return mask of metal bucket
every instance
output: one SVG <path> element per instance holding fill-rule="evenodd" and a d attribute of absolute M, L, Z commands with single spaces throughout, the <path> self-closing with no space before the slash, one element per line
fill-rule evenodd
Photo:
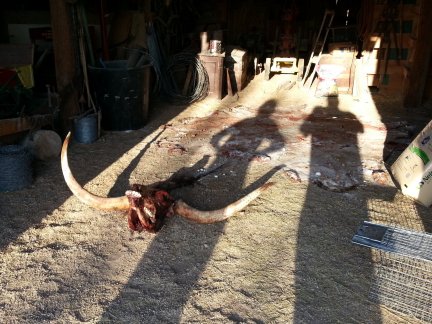
<path fill-rule="evenodd" d="M 209 52 L 212 54 L 220 54 L 222 52 L 221 41 L 219 40 L 210 40 L 210 45 Z"/>
<path fill-rule="evenodd" d="M 98 113 L 93 113 L 95 114 L 88 115 L 74 120 L 74 138 L 77 142 L 82 143 L 88 144 L 93 142 L 97 140 L 98 136 Z"/>

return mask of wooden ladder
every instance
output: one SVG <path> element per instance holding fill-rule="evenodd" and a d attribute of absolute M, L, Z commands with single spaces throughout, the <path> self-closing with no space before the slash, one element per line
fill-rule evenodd
<path fill-rule="evenodd" d="M 330 29 L 335 13 L 333 10 L 326 10 L 324 14 L 322 22 L 317 36 L 315 42 L 314 46 L 311 52 L 310 58 L 302 81 L 302 85 L 305 86 L 306 80 L 308 80 L 308 88 L 312 85 L 313 80 L 317 71 L 317 67 L 323 51 L 327 38 Z M 309 74 L 312 64 L 314 65 L 313 70 L 309 77 Z"/>

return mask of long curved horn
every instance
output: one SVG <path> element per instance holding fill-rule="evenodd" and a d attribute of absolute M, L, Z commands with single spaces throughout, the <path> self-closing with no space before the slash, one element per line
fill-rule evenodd
<path fill-rule="evenodd" d="M 225 207 L 218 210 L 208 211 L 204 211 L 198 210 L 190 206 L 181 200 L 176 201 L 173 207 L 173 213 L 186 218 L 192 221 L 205 224 L 219 222 L 227 219 L 244 208 L 252 201 L 256 198 L 263 192 L 273 185 L 275 182 L 269 182 L 256 189 L 247 195 Z"/>
<path fill-rule="evenodd" d="M 72 192 L 79 200 L 85 204 L 97 209 L 110 210 L 129 210 L 129 202 L 127 196 L 113 198 L 109 198 L 101 197 L 94 195 L 83 188 L 76 180 L 72 174 L 68 164 L 67 151 L 71 133 L 69 132 L 66 137 L 63 144 L 61 154 L 61 162 L 62 172 L 67 185 Z"/>

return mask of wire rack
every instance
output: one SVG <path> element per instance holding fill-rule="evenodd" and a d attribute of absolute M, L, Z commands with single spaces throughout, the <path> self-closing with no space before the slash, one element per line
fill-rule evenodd
<path fill-rule="evenodd" d="M 397 254 L 432 262 L 432 234 L 422 232 L 418 232 L 395 227 L 391 227 L 370 222 L 364 221 L 358 229 L 352 240 L 353 243 L 362 245 Z"/>
<path fill-rule="evenodd" d="M 423 321 L 432 323 L 432 235 L 424 232 L 410 230 L 394 226 L 390 226 L 364 221 L 358 229 L 352 240 L 353 243 L 372 248 L 377 251 L 374 261 L 375 265 L 372 284 L 369 295 L 370 299 L 391 309 L 411 316 Z"/>
<path fill-rule="evenodd" d="M 389 228 L 385 233 L 382 240 L 382 244 L 390 251 L 400 254 L 409 256 L 413 258 L 418 258 L 422 259 L 426 261 L 432 261 L 432 235 L 425 233 L 414 232 L 396 228 Z"/>
<path fill-rule="evenodd" d="M 432 323 L 432 262 L 409 257 L 387 252 L 380 251 L 376 265 L 373 281 L 369 295 L 370 299 L 389 308 L 414 317 L 425 322 Z"/>

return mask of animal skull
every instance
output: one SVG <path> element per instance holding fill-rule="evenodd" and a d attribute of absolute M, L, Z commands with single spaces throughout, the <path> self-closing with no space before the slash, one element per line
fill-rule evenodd
<path fill-rule="evenodd" d="M 128 212 L 128 223 L 130 230 L 139 231 L 145 230 L 151 232 L 157 232 L 163 225 L 165 217 L 175 215 L 177 215 L 198 223 L 213 223 L 222 221 L 227 219 L 244 208 L 264 191 L 274 184 L 269 182 L 256 189 L 240 199 L 221 209 L 209 211 L 204 211 L 198 210 L 190 206 L 182 200 L 176 200 L 165 190 L 161 188 L 164 186 L 147 186 L 136 184 L 132 185 L 132 189 L 126 191 L 125 196 L 112 198 L 101 197 L 93 194 L 84 189 L 76 180 L 73 175 L 68 164 L 67 151 L 71 133 L 68 133 L 63 144 L 61 154 L 61 165 L 64 178 L 69 188 L 78 199 L 85 204 L 97 209 L 106 210 L 120 210 Z"/>

